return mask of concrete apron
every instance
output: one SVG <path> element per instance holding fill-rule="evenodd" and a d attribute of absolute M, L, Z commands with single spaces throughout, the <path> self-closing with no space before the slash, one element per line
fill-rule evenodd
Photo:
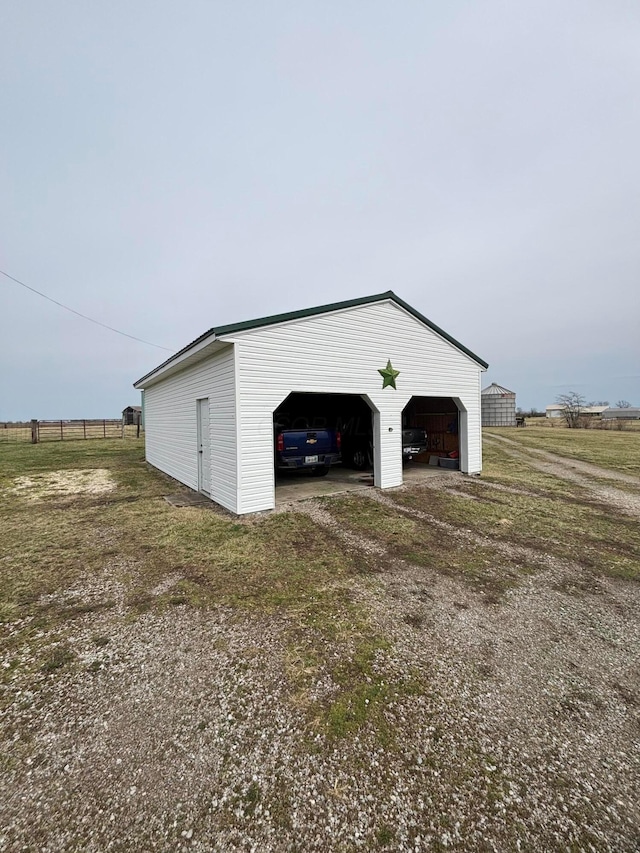
<path fill-rule="evenodd" d="M 293 502 L 319 497 L 365 490 L 373 487 L 373 472 L 348 470 L 336 465 L 325 477 L 315 477 L 306 473 L 295 473 L 279 476 L 276 481 L 275 499 L 277 507 Z M 442 476 L 459 475 L 458 471 L 439 468 L 419 463 L 405 465 L 403 472 L 404 485 L 418 484 L 433 476 Z"/>

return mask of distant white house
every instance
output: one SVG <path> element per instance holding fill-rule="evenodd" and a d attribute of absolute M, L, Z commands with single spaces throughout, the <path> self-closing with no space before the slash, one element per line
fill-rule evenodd
<path fill-rule="evenodd" d="M 610 408 L 607 406 L 585 406 L 580 408 L 580 415 L 591 417 L 602 417 L 604 412 Z M 546 407 L 546 418 L 561 418 L 564 416 L 565 406 L 561 404 L 552 404 Z"/>

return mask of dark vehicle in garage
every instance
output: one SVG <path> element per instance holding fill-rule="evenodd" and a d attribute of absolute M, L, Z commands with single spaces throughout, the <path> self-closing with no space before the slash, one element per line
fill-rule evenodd
<path fill-rule="evenodd" d="M 340 453 L 343 464 L 348 467 L 356 467 L 351 456 L 354 452 L 361 468 L 367 467 L 367 452 L 372 436 L 372 412 L 366 402 L 358 395 L 314 394 L 292 392 L 274 412 L 274 430 L 276 438 L 281 431 L 308 431 L 320 434 L 328 432 L 340 436 L 340 445 L 337 449 Z M 281 471 L 286 470 L 284 466 L 280 466 L 276 455 L 276 467 Z M 317 455 L 313 453 L 298 454 L 298 456 Z M 332 454 L 336 452 L 335 447 L 327 452 Z"/>
<path fill-rule="evenodd" d="M 367 434 L 345 435 L 343 439 L 343 461 L 358 470 L 362 470 L 373 466 L 373 451 L 372 432 Z M 420 428 L 405 428 L 402 432 L 402 453 L 403 463 L 410 461 L 416 456 L 428 450 L 426 431 Z"/>
<path fill-rule="evenodd" d="M 327 474 L 331 466 L 341 462 L 341 435 L 338 430 L 305 428 L 297 429 L 285 429 L 282 425 L 276 424 L 275 429 L 275 463 L 277 471 L 285 471 L 306 470 L 317 476 L 323 476 Z"/>
<path fill-rule="evenodd" d="M 374 467 L 373 448 L 373 412 L 367 402 L 359 395 L 339 394 L 316 394 L 293 391 L 274 412 L 274 431 L 277 437 L 280 432 L 316 432 L 318 438 L 326 432 L 340 434 L 340 447 L 326 450 L 330 454 L 340 453 L 343 466 L 360 470 L 370 470 Z M 428 450 L 440 449 L 437 438 L 423 421 L 415 404 L 410 404 L 411 409 L 403 415 L 402 448 L 403 462 L 408 462 Z M 295 467 L 314 467 L 316 463 L 299 464 L 300 459 L 309 456 L 320 455 L 320 451 L 307 452 L 306 438 L 298 448 L 298 454 L 294 449 L 279 457 L 276 447 L 276 468 L 281 471 L 291 470 Z M 299 461 L 292 465 L 287 464 L 286 458 L 289 454 Z M 432 405 L 447 408 L 444 400 L 438 400 Z M 336 464 L 335 458 L 330 458 L 330 465 Z"/>
<path fill-rule="evenodd" d="M 421 428 L 404 428 L 402 432 L 402 447 L 403 461 L 411 461 L 416 456 L 427 451 L 427 438 L 426 431 Z"/>

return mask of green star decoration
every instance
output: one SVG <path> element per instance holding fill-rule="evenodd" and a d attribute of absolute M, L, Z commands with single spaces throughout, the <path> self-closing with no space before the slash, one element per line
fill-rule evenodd
<path fill-rule="evenodd" d="M 396 390 L 396 379 L 400 372 L 392 367 L 391 361 L 388 360 L 386 368 L 377 370 L 383 378 L 383 389 L 387 387 L 391 387 Z"/>

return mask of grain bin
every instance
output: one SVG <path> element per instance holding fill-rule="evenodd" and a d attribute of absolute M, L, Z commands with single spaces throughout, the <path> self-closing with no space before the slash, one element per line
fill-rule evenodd
<path fill-rule="evenodd" d="M 481 392 L 481 404 L 482 426 L 501 426 L 516 427 L 516 393 L 494 383 L 493 383 Z"/>

